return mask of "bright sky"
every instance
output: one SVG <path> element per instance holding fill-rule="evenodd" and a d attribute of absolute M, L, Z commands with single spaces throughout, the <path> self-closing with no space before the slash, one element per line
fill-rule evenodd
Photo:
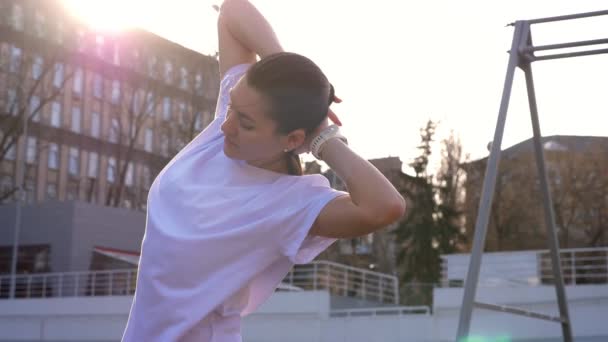
<path fill-rule="evenodd" d="M 429 118 L 441 121 L 437 139 L 445 138 L 451 129 L 461 136 L 465 151 L 475 159 L 487 156 L 486 144 L 493 138 L 513 30 L 505 24 L 518 20 L 602 10 L 608 7 L 606 0 L 518 0 L 500 1 L 466 0 L 459 1 L 439 0 L 415 1 L 387 0 L 364 1 L 352 0 L 252 0 L 272 24 L 285 49 L 309 56 L 324 70 L 344 102 L 333 107 L 343 122 L 343 130 L 353 149 L 368 159 L 398 155 L 406 165 L 416 156 L 420 129 Z M 533 63 L 533 68 L 543 135 L 563 134 L 574 135 L 607 135 L 608 99 L 608 54 Z M 146 1 L 142 0 L 94 1 L 64 0 L 85 20 L 102 27 L 139 26 L 192 49 L 211 55 L 217 50 L 216 14 L 210 6 L 221 1 L 200 0 Z M 608 16 L 533 26 L 532 32 L 535 45 L 602 38 L 608 38 Z M 517 72 L 502 148 L 532 137 L 523 73 Z"/>

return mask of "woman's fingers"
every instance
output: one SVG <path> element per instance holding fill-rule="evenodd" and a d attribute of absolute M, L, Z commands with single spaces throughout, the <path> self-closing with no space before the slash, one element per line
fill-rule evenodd
<path fill-rule="evenodd" d="M 334 99 L 333 99 L 335 103 L 341 103 L 342 101 L 343 100 L 334 95 Z"/>
<path fill-rule="evenodd" d="M 331 121 L 339 126 L 342 126 L 342 124 L 337 115 L 330 109 L 328 111 L 328 117 Z"/>

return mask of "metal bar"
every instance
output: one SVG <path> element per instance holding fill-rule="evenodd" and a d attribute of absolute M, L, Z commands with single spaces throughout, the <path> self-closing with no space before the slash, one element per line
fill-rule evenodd
<path fill-rule="evenodd" d="M 518 52 L 522 41 L 522 34 L 530 29 L 528 24 L 519 20 L 515 25 L 514 33 L 499 112 L 495 133 L 490 155 L 488 159 L 482 190 L 482 194 L 479 205 L 479 211 L 475 227 L 473 247 L 466 279 L 457 335 L 457 341 L 467 338 L 469 334 L 470 324 L 479 275 L 482 255 L 486 237 L 487 228 L 495 187 L 500 157 L 502 140 L 506 119 L 515 70 L 519 64 L 520 57 Z"/>
<path fill-rule="evenodd" d="M 599 39 L 582 41 L 555 44 L 536 46 L 528 46 L 523 49 L 524 52 L 528 52 L 543 51 L 547 50 L 567 48 L 594 45 L 604 44 L 608 44 L 608 38 Z"/>
<path fill-rule="evenodd" d="M 604 54 L 608 53 L 608 48 L 604 49 L 581 51 L 549 55 L 537 56 L 528 55 L 529 61 L 536 61 L 549 60 L 567 58 L 585 56 L 595 55 L 600 54 Z"/>
<path fill-rule="evenodd" d="M 473 304 L 478 308 L 496 311 L 500 312 L 504 312 L 528 317 L 535 318 L 567 324 L 566 320 L 560 317 L 556 317 L 540 313 L 525 310 L 518 308 L 486 303 L 476 302 Z"/>
<path fill-rule="evenodd" d="M 314 264 L 313 267 L 313 290 L 317 290 L 317 270 L 318 264 Z"/>
<path fill-rule="evenodd" d="M 566 321 L 561 323 L 563 337 L 565 342 L 572 342 L 572 335 L 569 315 L 559 252 L 559 243 L 558 241 L 552 200 L 549 188 L 548 180 L 544 157 L 544 153 L 541 140 L 541 136 L 537 105 L 534 86 L 532 71 L 530 63 L 526 63 L 521 66 L 525 75 L 531 118 L 534 136 L 533 139 L 535 150 L 536 163 L 538 168 L 538 172 L 543 200 L 545 217 L 545 223 L 553 270 L 554 280 L 560 315 Z"/>
<path fill-rule="evenodd" d="M 531 24 L 543 23 L 559 21 L 592 17 L 606 15 L 608 15 L 608 10 L 601 10 L 603 11 L 598 11 L 575 14 L 543 18 L 533 19 L 527 21 Z"/>

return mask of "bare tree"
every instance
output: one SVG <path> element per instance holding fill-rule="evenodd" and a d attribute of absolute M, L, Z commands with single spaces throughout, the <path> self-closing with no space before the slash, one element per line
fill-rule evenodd
<path fill-rule="evenodd" d="M 116 164 L 117 177 L 113 186 L 108 186 L 108 193 L 106 197 L 106 205 L 118 207 L 124 199 L 127 186 L 128 176 L 132 178 L 133 168 L 133 161 L 138 140 L 147 121 L 155 114 L 160 103 L 161 84 L 152 78 L 145 78 L 138 75 L 132 79 L 122 83 L 122 90 L 115 89 L 120 85 L 115 81 L 112 85 L 111 100 L 117 104 L 113 109 L 110 121 L 110 141 L 114 143 L 114 153 Z"/>
<path fill-rule="evenodd" d="M 70 60 L 71 55 L 64 49 L 51 43 L 32 42 L 32 38 L 24 34 L 23 45 L 12 45 L 8 63 L 0 63 L 0 72 L 7 75 L 5 94 L 5 107 L 1 110 L 0 121 L 0 160 L 4 160 L 16 149 L 17 143 L 24 130 L 24 121 L 36 122 L 44 109 L 61 95 L 74 74 L 73 70 L 66 72 L 66 65 Z M 0 203 L 11 197 L 19 188 L 19 184 L 14 184 L 11 188 L 3 190 L 0 194 Z"/>
<path fill-rule="evenodd" d="M 608 222 L 608 177 L 606 173 L 608 166 L 608 159 L 604 150 L 599 146 L 591 146 L 584 153 L 556 151 L 547 154 L 552 166 L 549 171 L 552 192 L 556 219 L 556 223 L 559 228 L 560 246 L 567 247 L 573 245 L 577 247 L 594 247 L 607 244 L 608 238 L 606 233 Z"/>

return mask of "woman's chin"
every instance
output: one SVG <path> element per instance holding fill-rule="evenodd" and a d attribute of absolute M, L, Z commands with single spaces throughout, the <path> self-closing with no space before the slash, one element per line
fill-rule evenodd
<path fill-rule="evenodd" d="M 232 147 L 229 143 L 225 142 L 223 148 L 224 153 L 228 158 L 233 159 L 241 159 L 237 157 L 239 156 L 238 155 L 235 150 L 234 152 L 234 147 Z"/>

